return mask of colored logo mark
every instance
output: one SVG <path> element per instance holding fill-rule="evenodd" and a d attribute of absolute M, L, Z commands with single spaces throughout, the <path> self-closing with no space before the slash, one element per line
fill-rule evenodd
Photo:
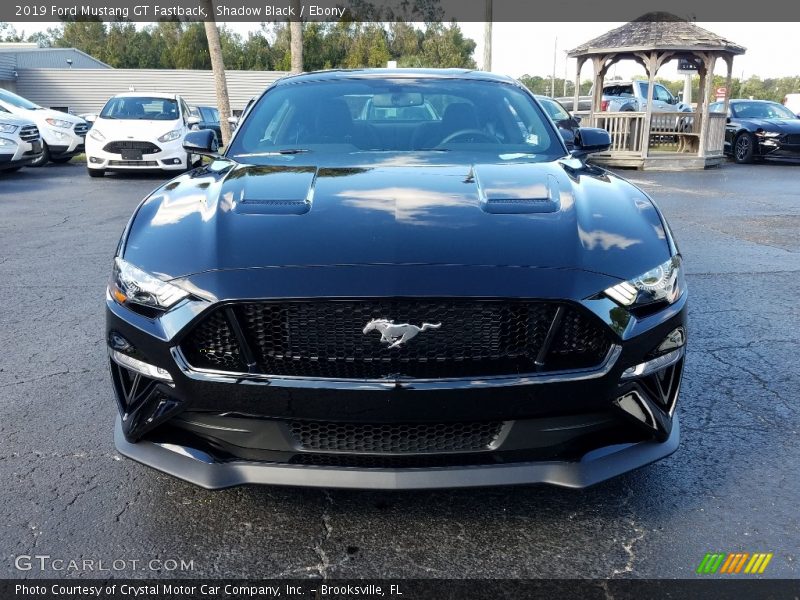
<path fill-rule="evenodd" d="M 773 557 L 773 553 L 706 553 L 696 571 L 699 574 L 762 574 Z"/>

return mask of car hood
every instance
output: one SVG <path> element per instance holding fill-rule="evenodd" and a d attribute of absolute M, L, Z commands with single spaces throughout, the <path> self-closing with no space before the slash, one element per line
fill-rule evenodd
<path fill-rule="evenodd" d="M 766 131 L 784 133 L 800 133 L 800 119 L 768 119 L 746 119 L 753 127 L 763 129 Z"/>
<path fill-rule="evenodd" d="M 101 132 L 106 140 L 130 139 L 143 140 L 155 140 L 159 137 L 169 132 L 180 128 L 182 124 L 180 120 L 134 120 L 97 118 L 92 127 Z"/>
<path fill-rule="evenodd" d="M 123 238 L 123 258 L 148 271 L 168 279 L 209 271 L 279 267 L 319 267 L 381 265 L 435 265 L 554 269 L 579 269 L 622 279 L 631 278 L 665 261 L 671 252 L 660 214 L 648 197 L 632 184 L 598 168 L 583 168 L 575 159 L 552 163 L 395 166 L 391 164 L 353 167 L 232 165 L 222 160 L 168 182 L 143 202 Z"/>
<path fill-rule="evenodd" d="M 11 113 L 2 111 L 0 111 L 0 124 L 7 124 L 14 125 L 18 127 L 28 126 L 36 124 L 29 118 Z"/>

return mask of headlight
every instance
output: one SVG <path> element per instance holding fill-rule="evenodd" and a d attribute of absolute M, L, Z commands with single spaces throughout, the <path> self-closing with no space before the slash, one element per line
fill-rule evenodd
<path fill-rule="evenodd" d="M 73 128 L 73 123 L 69 121 L 65 120 L 58 119 L 52 118 L 47 118 L 46 121 L 49 125 L 60 128 L 69 129 Z"/>
<path fill-rule="evenodd" d="M 98 130 L 96 128 L 92 128 L 89 132 L 88 136 L 95 140 L 101 142 L 105 140 L 106 139 L 102 133 Z"/>
<path fill-rule="evenodd" d="M 108 287 L 112 296 L 120 303 L 129 302 L 155 308 L 167 309 L 189 295 L 187 292 L 171 284 L 161 280 L 149 274 L 120 258 L 116 257 L 112 277 Z"/>
<path fill-rule="evenodd" d="M 0 147 L 16 147 L 17 143 L 15 141 L 3 138 L 0 138 Z"/>
<path fill-rule="evenodd" d="M 165 134 L 158 138 L 158 141 L 163 142 L 167 142 L 175 140 L 181 137 L 181 130 L 174 130 Z"/>
<path fill-rule="evenodd" d="M 18 127 L 14 125 L 8 124 L 0 123 L 0 133 L 4 133 L 9 134 L 14 133 L 17 129 Z"/>
<path fill-rule="evenodd" d="M 760 137 L 769 138 L 776 138 L 781 136 L 782 134 L 778 132 L 760 131 L 761 132 L 756 132 L 756 135 Z"/>
<path fill-rule="evenodd" d="M 616 285 L 605 290 L 605 295 L 623 306 L 643 305 L 661 301 L 665 301 L 671 304 L 677 300 L 683 292 L 684 287 L 680 256 L 675 256 L 664 263 L 631 280 Z"/>

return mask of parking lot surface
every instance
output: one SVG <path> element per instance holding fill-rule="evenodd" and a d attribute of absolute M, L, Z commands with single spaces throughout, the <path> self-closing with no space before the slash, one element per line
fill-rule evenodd
<path fill-rule="evenodd" d="M 669 219 L 686 261 L 691 297 L 688 359 L 679 410 L 683 439 L 679 451 L 664 461 L 581 492 L 537 486 L 426 492 L 332 491 L 269 487 L 247 487 L 215 492 L 204 491 L 118 456 L 111 441 L 115 409 L 106 364 L 103 296 L 114 250 L 125 223 L 142 197 L 162 180 L 156 176 L 111 176 L 91 181 L 80 163 L 29 169 L 0 177 L 0 548 L 0 577 L 108 577 L 108 572 L 15 568 L 15 556 L 40 554 L 67 560 L 126 561 L 116 576 L 147 577 L 167 573 L 173 559 L 190 564 L 170 574 L 183 577 L 690 577 L 706 552 L 774 552 L 766 576 L 798 578 L 800 422 L 800 166 L 772 164 L 745 166 L 727 164 L 713 171 L 675 173 L 623 172 L 655 198 Z"/>

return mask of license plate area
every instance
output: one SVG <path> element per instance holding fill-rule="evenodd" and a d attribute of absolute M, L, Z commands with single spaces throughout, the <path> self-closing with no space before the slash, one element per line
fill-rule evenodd
<path fill-rule="evenodd" d="M 143 154 L 142 150 L 138 149 L 122 149 L 121 156 L 123 160 L 128 160 L 139 161 L 143 160 Z"/>

